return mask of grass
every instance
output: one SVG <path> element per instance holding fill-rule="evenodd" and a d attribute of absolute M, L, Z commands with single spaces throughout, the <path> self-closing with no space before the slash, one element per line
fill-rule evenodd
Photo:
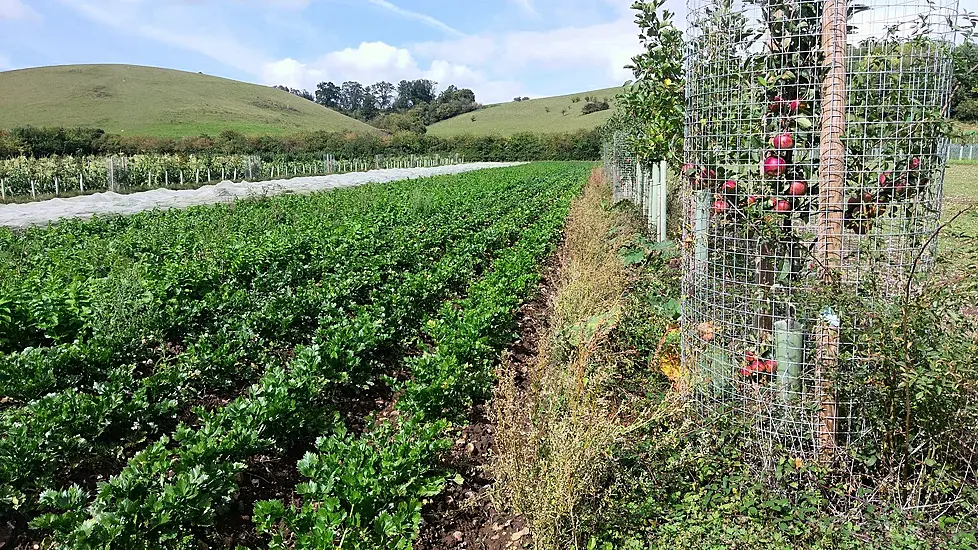
<path fill-rule="evenodd" d="M 539 133 L 560 133 L 594 129 L 602 125 L 611 117 L 615 107 L 615 96 L 623 90 L 619 87 L 572 94 L 568 95 L 491 105 L 472 113 L 468 113 L 439 122 L 428 128 L 428 134 L 439 137 L 447 137 L 464 134 L 509 136 L 518 133 L 526 132 Z M 582 109 L 586 103 L 584 96 L 596 97 L 601 101 L 608 99 L 611 109 L 582 116 Z"/>
<path fill-rule="evenodd" d="M 953 270 L 978 271 L 978 164 L 966 163 L 951 163 L 947 169 L 945 179 L 945 190 L 944 221 L 948 220 L 963 210 L 971 209 L 962 214 L 943 230 L 939 240 L 942 261 L 948 263 Z"/>
<path fill-rule="evenodd" d="M 366 124 L 283 91 L 268 87 L 195 73 L 131 65 L 70 65 L 0 72 L 0 129 L 26 125 L 43 126 L 84 126 L 101 128 L 110 133 L 160 137 L 178 137 L 205 134 L 215 136 L 224 130 L 234 130 L 249 135 L 280 135 L 317 130 L 374 133 L 379 131 Z"/>
<path fill-rule="evenodd" d="M 573 203 L 565 227 L 565 239 L 556 256 L 557 276 L 553 297 L 548 306 L 549 330 L 541 339 L 537 357 L 526 365 L 526 381 L 514 365 L 503 365 L 493 411 L 497 426 L 492 471 L 500 485 L 499 499 L 524 514 L 531 523 L 536 548 L 581 547 L 584 541 L 575 536 L 592 531 L 598 518 L 589 508 L 613 469 L 613 458 L 609 451 L 628 429 L 608 406 L 609 389 L 615 387 L 617 370 L 622 359 L 608 342 L 629 307 L 624 298 L 636 270 L 621 261 L 618 250 L 631 246 L 642 236 L 642 224 L 629 208 L 612 207 L 601 175 L 594 174 L 581 197 Z"/>
<path fill-rule="evenodd" d="M 941 521 L 884 505 L 847 510 L 835 500 L 849 490 L 818 467 L 788 474 L 793 483 L 773 489 L 743 453 L 745 427 L 724 412 L 702 418 L 703 411 L 686 409 L 677 398 L 673 379 L 678 358 L 677 323 L 680 293 L 673 251 L 652 249 L 628 217 L 637 215 L 629 205 L 610 207 L 610 192 L 593 181 L 573 206 L 566 226 L 566 239 L 559 252 L 559 276 L 548 314 L 550 327 L 535 361 L 523 373 L 503 369 L 494 407 L 497 430 L 492 470 L 502 501 L 529 519 L 536 548 L 617 549 L 661 548 L 896 549 L 948 548 L 974 550 L 978 493 L 971 489 Z M 942 239 L 943 258 L 951 260 L 954 274 L 978 253 L 978 214 L 958 218 Z M 978 166 L 954 164 L 948 170 L 947 219 L 968 199 L 978 200 Z"/>

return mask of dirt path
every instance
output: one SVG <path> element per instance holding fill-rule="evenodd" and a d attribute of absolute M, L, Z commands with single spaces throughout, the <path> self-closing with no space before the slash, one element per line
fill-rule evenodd
<path fill-rule="evenodd" d="M 493 481 L 486 470 L 493 447 L 495 428 L 487 414 L 487 403 L 473 411 L 470 424 L 464 428 L 454 446 L 447 466 L 462 475 L 464 482 L 461 486 L 451 482 L 443 493 L 423 511 L 424 520 L 419 537 L 414 546 L 416 550 L 475 549 L 494 550 L 532 548 L 532 538 L 526 519 L 510 512 L 498 512 L 490 501 L 489 493 Z M 551 257 L 545 265 L 539 293 L 534 300 L 524 305 L 517 314 L 520 337 L 504 355 L 500 368 L 515 369 L 520 384 L 528 384 L 528 369 L 536 359 L 539 343 L 546 333 L 548 320 L 552 306 L 557 274 L 557 258 Z"/>

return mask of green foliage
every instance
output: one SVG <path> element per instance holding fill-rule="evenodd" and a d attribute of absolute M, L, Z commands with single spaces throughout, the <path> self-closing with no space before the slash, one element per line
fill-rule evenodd
<path fill-rule="evenodd" d="M 296 487 L 303 504 L 285 506 L 280 500 L 255 503 L 255 520 L 258 531 L 273 534 L 270 548 L 321 548 L 337 546 L 344 548 L 386 548 L 409 549 L 420 525 L 422 506 L 426 499 L 440 493 L 448 477 L 447 473 L 433 469 L 432 458 L 441 455 L 452 443 L 440 437 L 446 426 L 444 422 L 422 425 L 409 422 L 396 427 L 386 423 L 357 438 L 341 429 L 333 436 L 321 438 L 316 442 L 317 453 L 308 452 L 298 464 L 299 473 L 308 480 Z"/>
<path fill-rule="evenodd" d="M 317 516 L 333 498 L 356 503 L 358 515 L 336 519 L 343 531 L 370 525 L 379 546 L 408 544 L 416 534 L 419 502 L 441 486 L 446 474 L 437 470 L 446 420 L 464 418 L 468 406 L 491 391 L 491 366 L 512 336 L 515 309 L 535 286 L 537 265 L 559 234 L 569 197 L 579 189 L 589 165 L 538 165 L 373 186 L 302 197 L 287 197 L 58 225 L 25 233 L 0 232 L 0 319 L 17 324 L 18 331 L 3 331 L 0 370 L 5 408 L 0 414 L 0 512 L 18 511 L 67 547 L 186 548 L 215 544 L 215 531 L 233 507 L 241 474 L 255 455 L 281 456 L 319 437 L 321 458 L 329 464 L 325 449 L 346 458 L 333 466 L 370 465 L 389 477 L 352 479 L 331 491 L 322 468 L 303 462 L 309 516 L 297 507 L 289 517 L 296 522 L 334 521 Z M 352 436 L 340 415 L 342 398 L 385 384 L 405 388 L 397 406 L 418 419 Z M 111 474 L 92 492 L 64 481 L 76 467 Z M 286 518 L 285 505 L 263 504 L 258 517 Z M 224 396 L 218 407 L 193 407 L 202 396 Z M 406 369 L 413 373 L 408 383 L 392 377 Z M 421 341 L 436 342 L 429 354 Z"/>
<path fill-rule="evenodd" d="M 673 23 L 674 13 L 664 9 L 664 0 L 634 2 L 632 9 L 638 12 L 635 22 L 640 29 L 639 37 L 645 51 L 634 57 L 628 68 L 633 71 L 634 81 L 626 85 L 625 90 L 619 97 L 618 109 L 607 127 L 611 131 L 625 131 L 637 157 L 648 162 L 664 160 L 676 165 L 682 158 L 685 115 L 685 77 L 683 65 L 684 43 L 683 34 Z"/>
<path fill-rule="evenodd" d="M 978 45 L 969 40 L 956 46 L 953 51 L 954 81 L 951 100 L 951 115 L 954 119 L 964 121 L 978 121 Z"/>
<path fill-rule="evenodd" d="M 610 106 L 608 102 L 588 102 L 582 109 L 582 115 L 587 115 L 598 112 L 610 109 Z"/>

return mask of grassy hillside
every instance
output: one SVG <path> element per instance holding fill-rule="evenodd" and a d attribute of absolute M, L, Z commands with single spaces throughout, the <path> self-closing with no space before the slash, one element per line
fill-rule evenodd
<path fill-rule="evenodd" d="M 519 102 L 512 102 L 488 106 L 481 110 L 439 122 L 429 127 L 428 134 L 443 137 L 462 134 L 506 136 L 521 132 L 540 132 L 553 133 L 592 129 L 604 124 L 612 115 L 615 105 L 615 96 L 622 90 L 618 87 Z M 608 100 L 611 105 L 611 109 L 587 115 L 581 115 L 585 96 L 596 97 L 600 100 Z M 577 98 L 581 99 L 577 103 L 573 100 Z"/>
<path fill-rule="evenodd" d="M 205 133 L 214 135 L 228 128 L 252 135 L 265 134 L 278 135 L 310 130 L 373 132 L 377 130 L 363 123 L 283 91 L 263 86 L 189 72 L 129 65 L 71 65 L 0 72 L 0 129 L 23 125 L 48 126 L 81 126 L 98 127 L 112 133 L 175 137 Z"/>

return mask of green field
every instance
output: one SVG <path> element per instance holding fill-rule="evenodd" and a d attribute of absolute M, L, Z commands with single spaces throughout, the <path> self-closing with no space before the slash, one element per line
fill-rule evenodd
<path fill-rule="evenodd" d="M 281 135 L 304 131 L 324 130 L 328 131 L 377 132 L 373 127 L 283 91 L 268 87 L 200 74 L 166 69 L 127 65 L 70 65 L 0 72 L 0 129 L 26 125 L 43 126 L 83 126 L 100 128 L 111 133 L 165 137 L 178 137 L 205 134 L 216 135 L 225 130 L 234 130 L 250 135 Z"/>
<path fill-rule="evenodd" d="M 974 269 L 978 264 L 978 164 L 962 163 L 953 163 L 948 166 L 945 179 L 944 220 L 948 220 L 963 210 L 968 210 L 942 231 L 939 242 L 943 258 L 954 266 L 965 269 Z"/>
<path fill-rule="evenodd" d="M 605 123 L 612 116 L 616 104 L 615 96 L 623 90 L 619 87 L 572 94 L 568 95 L 491 105 L 475 112 L 469 113 L 436 123 L 428 128 L 428 133 L 433 136 L 444 137 L 463 134 L 507 136 L 522 132 L 543 133 L 560 133 L 594 129 Z M 581 115 L 585 96 L 597 97 L 601 101 L 607 99 L 612 109 L 586 115 Z"/>
<path fill-rule="evenodd" d="M 539 163 L 319 193 L 86 221 L 66 221 L 38 231 L 18 233 L 0 229 L 0 487 L 0 515 L 15 520 L 18 544 L 28 548 L 46 538 L 71 548 L 234 548 L 226 540 L 229 525 L 238 540 L 263 541 L 265 549 L 298 536 L 295 548 L 327 548 L 344 539 L 358 541 L 358 548 L 408 548 L 420 525 L 422 502 L 442 491 L 453 474 L 443 469 L 448 423 L 465 421 L 473 404 L 491 396 L 494 369 L 503 349 L 515 338 L 516 313 L 538 286 L 540 264 L 560 238 L 569 203 L 589 177 L 590 163 Z"/>

